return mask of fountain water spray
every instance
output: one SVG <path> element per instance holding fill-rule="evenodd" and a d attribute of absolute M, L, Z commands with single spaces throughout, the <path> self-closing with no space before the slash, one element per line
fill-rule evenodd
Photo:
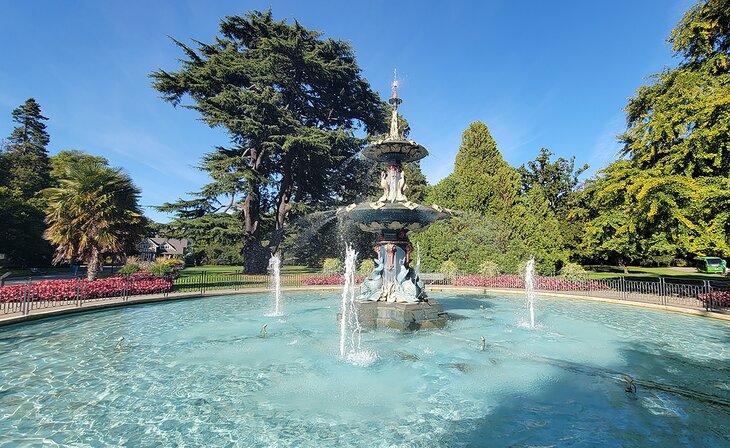
<path fill-rule="evenodd" d="M 355 307 L 355 265 L 357 254 L 351 246 L 347 245 L 345 257 L 345 269 L 344 284 L 342 296 L 340 330 L 340 356 L 344 358 L 360 348 L 360 335 L 361 329 Z"/>
<path fill-rule="evenodd" d="M 535 328 L 534 304 L 536 295 L 535 291 L 534 278 L 534 265 L 535 261 L 533 255 L 527 263 L 525 275 L 525 286 L 527 295 L 529 312 L 530 316 L 530 328 Z"/>
<path fill-rule="evenodd" d="M 361 327 L 358 316 L 355 299 L 357 286 L 355 277 L 357 253 L 349 244 L 346 247 L 344 285 L 342 295 L 340 326 L 340 356 L 344 359 L 355 364 L 365 366 L 370 364 L 377 359 L 377 355 L 369 351 L 365 351 L 361 349 Z"/>
<path fill-rule="evenodd" d="M 281 287 L 280 266 L 281 262 L 280 258 L 276 253 L 270 257 L 269 265 L 272 275 L 272 284 L 274 295 L 274 310 L 271 316 L 283 316 L 282 308 Z"/>

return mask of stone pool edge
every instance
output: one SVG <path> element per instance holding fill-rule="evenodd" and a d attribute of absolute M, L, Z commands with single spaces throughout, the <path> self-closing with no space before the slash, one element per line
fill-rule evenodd
<path fill-rule="evenodd" d="M 82 312 L 88 312 L 120 307 L 161 302 L 241 294 L 267 293 L 271 291 L 267 288 L 235 289 L 218 290 L 201 293 L 195 292 L 168 293 L 140 296 L 131 296 L 127 298 L 110 298 L 97 302 L 90 301 L 80 305 L 69 304 L 56 307 L 33 309 L 27 314 L 14 313 L 0 316 L 0 327 L 24 322 Z M 730 321 L 730 315 L 676 306 L 605 298 L 593 297 L 586 295 L 563 294 L 555 292 L 538 292 L 538 296 L 547 297 L 556 297 L 601 302 L 629 306 L 634 306 L 716 319 Z M 461 292 L 519 294 L 524 294 L 524 290 L 504 289 L 497 289 L 478 287 L 426 286 L 429 291 L 445 292 L 454 291 Z M 342 285 L 318 285 L 299 287 L 283 287 L 282 291 L 311 291 L 322 290 L 327 291 L 342 290 Z"/>
<path fill-rule="evenodd" d="M 712 311 L 707 311 L 685 307 L 669 305 L 665 305 L 636 301 L 595 297 L 587 295 L 565 294 L 558 292 L 544 292 L 536 291 L 537 295 L 541 297 L 555 297 L 600 302 L 627 306 L 638 307 L 674 312 L 715 319 L 727 321 L 730 321 L 730 314 L 726 314 Z M 506 289 L 500 289 L 477 287 L 469 287 L 461 286 L 457 287 L 445 286 L 435 286 L 427 289 L 430 291 L 449 292 L 447 291 L 475 292 L 484 294 L 491 293 L 520 294 L 524 294 L 524 290 Z"/>
<path fill-rule="evenodd" d="M 271 289 L 265 288 L 246 288 L 244 289 L 228 289 L 200 292 L 163 293 L 150 295 L 130 296 L 125 299 L 121 297 L 99 299 L 86 302 L 81 305 L 70 304 L 53 307 L 33 309 L 27 314 L 14 313 L 0 316 L 0 327 L 24 322 L 76 313 L 97 311 L 112 308 L 162 302 L 242 294 L 268 293 Z M 326 285 L 308 287 L 283 287 L 282 291 L 339 290 L 343 289 L 341 285 L 330 286 Z"/>

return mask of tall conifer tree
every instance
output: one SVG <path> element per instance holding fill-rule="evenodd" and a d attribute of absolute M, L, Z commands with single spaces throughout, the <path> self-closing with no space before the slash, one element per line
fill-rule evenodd
<path fill-rule="evenodd" d="M 199 43 L 196 50 L 176 41 L 187 57 L 177 73 L 160 70 L 152 74 L 155 88 L 163 93 L 163 98 L 177 106 L 187 95 L 192 101 L 191 108 L 199 112 L 209 126 L 223 128 L 231 138 L 231 147 L 217 149 L 203 157 L 201 168 L 209 173 L 213 180 L 194 200 L 164 205 L 167 210 L 179 209 L 185 215 L 218 212 L 236 207 L 241 210 L 244 239 L 244 267 L 247 272 L 260 272 L 266 269 L 269 251 L 276 251 L 284 235 L 284 225 L 294 206 L 326 202 L 341 192 L 342 179 L 338 168 L 359 150 L 364 141 L 353 133 L 358 127 L 370 133 L 383 132 L 386 121 L 383 104 L 360 74 L 352 48 L 346 42 L 322 38 L 320 33 L 306 29 L 296 21 L 292 24 L 274 20 L 271 12 L 254 12 L 242 17 L 227 17 L 220 24 L 221 36 L 212 44 Z M 268 249 L 262 246 L 263 239 L 268 239 Z"/>
<path fill-rule="evenodd" d="M 31 198 L 39 191 L 51 185 L 50 170 L 50 164 L 46 147 L 50 140 L 44 122 L 48 119 L 42 115 L 40 105 L 31 97 L 24 104 L 12 111 L 12 119 L 16 126 L 7 140 L 5 149 L 3 165 L 7 171 L 4 180 L 6 186 L 21 193 L 26 198 Z"/>

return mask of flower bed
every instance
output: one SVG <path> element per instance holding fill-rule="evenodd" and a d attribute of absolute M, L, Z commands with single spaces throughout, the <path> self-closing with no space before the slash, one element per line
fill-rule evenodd
<path fill-rule="evenodd" d="M 504 275 L 493 277 L 487 277 L 475 275 L 471 275 L 454 278 L 451 283 L 453 286 L 472 286 L 492 288 L 512 288 L 521 289 L 525 287 L 524 279 L 518 276 L 512 275 Z M 609 287 L 597 281 L 569 281 L 553 277 L 535 277 L 535 287 L 539 290 L 562 291 L 587 290 L 607 290 Z"/>
<path fill-rule="evenodd" d="M 730 307 L 730 291 L 712 291 L 714 292 L 699 294 L 698 299 L 706 306 L 711 305 L 713 308 Z"/>
<path fill-rule="evenodd" d="M 141 271 L 125 277 L 117 276 L 89 281 L 85 279 L 81 280 L 48 280 L 27 284 L 12 285 L 0 288 L 0 302 L 17 302 L 26 300 L 35 301 L 66 301 L 78 299 L 88 300 L 97 298 L 159 293 L 171 291 L 172 283 L 172 277 L 157 277 L 145 271 Z"/>
<path fill-rule="evenodd" d="M 344 275 L 324 275 L 322 276 L 314 276 L 306 277 L 302 278 L 301 282 L 305 285 L 309 286 L 322 285 L 344 285 Z M 355 276 L 356 283 L 362 283 L 363 279 L 363 276 Z"/>

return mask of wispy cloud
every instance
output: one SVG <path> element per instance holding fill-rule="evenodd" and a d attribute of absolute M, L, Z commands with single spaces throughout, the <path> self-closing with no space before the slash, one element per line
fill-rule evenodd
<path fill-rule="evenodd" d="M 184 179 L 192 183 L 201 183 L 206 181 L 207 176 L 194 167 L 196 160 L 188 160 L 181 157 L 181 151 L 177 150 L 154 137 L 142 132 L 129 131 L 117 129 L 99 132 L 94 139 L 101 149 L 117 153 L 162 174 L 165 178 L 174 177 Z"/>
<path fill-rule="evenodd" d="M 625 130 L 625 116 L 622 114 L 616 114 L 607 122 L 593 144 L 588 161 L 590 168 L 588 172 L 583 175 L 585 176 L 590 175 L 603 168 L 616 159 L 621 148 L 621 144 L 617 137 L 620 134 Z"/>

